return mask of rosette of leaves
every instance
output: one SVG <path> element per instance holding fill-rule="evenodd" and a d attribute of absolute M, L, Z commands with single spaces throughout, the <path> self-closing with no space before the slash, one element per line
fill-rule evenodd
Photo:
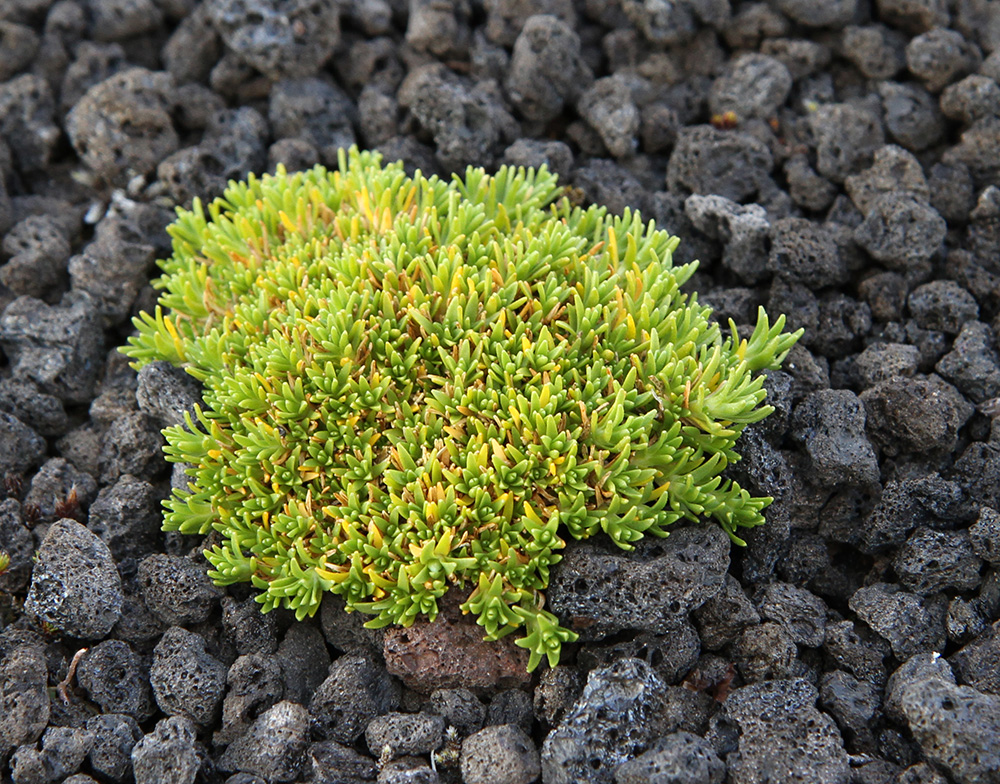
<path fill-rule="evenodd" d="M 544 605 L 544 592 L 567 535 L 580 540 L 602 532 L 624 550 L 645 535 L 664 536 L 676 520 L 716 520 L 737 542 L 739 528 L 760 525 L 768 498 L 755 498 L 723 474 L 743 427 L 768 415 L 760 370 L 777 367 L 797 338 L 761 313 L 752 336 L 723 335 L 708 309 L 680 290 L 696 265 L 672 266 L 671 255 L 679 241 L 631 211 L 620 217 L 572 206 L 548 171 L 501 168 L 493 177 L 474 167 L 449 182 L 381 163 L 379 155 L 352 150 L 341 155 L 339 169 L 277 174 L 235 183 L 205 210 L 197 200 L 170 228 L 174 256 L 163 262 L 159 306 L 135 320 L 138 332 L 124 349 L 136 365 L 167 359 L 204 383 L 204 404 L 185 424 L 165 429 L 167 459 L 188 464 L 189 485 L 166 501 L 165 529 L 204 534 L 214 529 L 220 542 L 206 551 L 217 584 L 252 581 L 265 611 L 283 604 L 300 618 L 315 612 L 325 591 L 341 595 L 349 609 L 372 614 L 371 627 L 436 618 L 439 598 L 452 587 L 470 592 L 461 609 L 474 614 L 490 640 L 521 630 L 532 670 L 544 656 L 555 666 L 563 642 L 576 639 Z"/>

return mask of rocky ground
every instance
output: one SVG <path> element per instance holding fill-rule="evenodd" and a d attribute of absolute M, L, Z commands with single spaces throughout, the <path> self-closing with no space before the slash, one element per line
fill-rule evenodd
<path fill-rule="evenodd" d="M 351 782 L 587 782 L 928 784 L 1000 782 L 1000 423 L 1000 363 L 1000 3 L 980 0 L 0 0 L 0 545 L 11 561 L 0 581 L 0 781 L 26 783 Z M 337 149 L 354 143 L 442 176 L 467 165 L 548 164 L 587 201 L 638 209 L 684 239 L 678 256 L 703 262 L 692 288 L 723 317 L 747 325 L 761 304 L 807 332 L 769 385 L 775 415 L 745 433 L 737 475 L 756 494 L 775 496 L 768 520 L 740 550 L 713 526 L 683 528 L 628 555 L 597 540 L 571 547 L 553 575 L 548 605 L 582 632 L 559 667 L 528 677 L 520 648 L 483 642 L 459 619 L 371 633 L 330 600 L 312 621 L 297 622 L 284 611 L 261 616 L 246 586 L 220 591 L 208 581 L 198 539 L 159 532 L 160 504 L 173 480 L 158 431 L 198 395 L 186 378 L 156 364 L 137 376 L 115 350 L 130 332 L 130 316 L 154 303 L 155 259 L 166 255 L 171 206 L 219 193 L 227 180 L 285 165 L 335 164 Z"/>

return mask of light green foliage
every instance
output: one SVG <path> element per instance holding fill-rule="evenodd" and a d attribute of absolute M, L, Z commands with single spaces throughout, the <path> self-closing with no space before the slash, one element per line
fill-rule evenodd
<path fill-rule="evenodd" d="M 768 415 L 759 369 L 776 368 L 799 335 L 782 334 L 783 317 L 772 326 L 762 311 L 750 340 L 722 336 L 705 308 L 679 290 L 695 269 L 670 263 L 677 240 L 631 213 L 610 218 L 602 208 L 573 208 L 550 173 L 503 168 L 494 177 L 472 168 L 452 181 L 406 176 L 400 164 L 382 166 L 376 154 L 349 152 L 334 173 L 322 168 L 235 183 L 205 211 L 197 201 L 170 229 L 175 255 L 163 263 L 161 307 L 135 321 L 140 333 L 123 350 L 140 365 L 159 358 L 184 367 L 205 384 L 204 405 L 193 420 L 166 430 L 168 460 L 189 463 L 190 486 L 167 501 L 166 529 L 192 533 L 220 532 L 222 541 L 206 552 L 217 584 L 252 580 L 265 610 L 285 604 L 300 618 L 315 612 L 325 590 L 340 594 L 350 608 L 375 615 L 369 626 L 410 625 L 420 614 L 434 620 L 438 599 L 452 586 L 472 591 L 462 609 L 475 614 L 491 640 L 523 628 L 532 669 L 544 655 L 554 666 L 562 642 L 576 639 L 544 606 L 543 592 L 567 534 L 581 540 L 602 531 L 624 550 L 646 534 L 664 536 L 675 520 L 714 518 L 737 542 L 737 528 L 760 525 L 768 498 L 755 498 L 722 475 L 743 427 Z"/>

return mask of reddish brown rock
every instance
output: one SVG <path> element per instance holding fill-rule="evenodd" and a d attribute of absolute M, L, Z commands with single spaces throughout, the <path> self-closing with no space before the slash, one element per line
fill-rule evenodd
<path fill-rule="evenodd" d="M 407 687 L 425 694 L 444 688 L 465 688 L 477 694 L 522 687 L 530 682 L 532 676 L 527 671 L 528 651 L 515 645 L 516 633 L 494 642 L 483 641 L 484 630 L 475 623 L 474 616 L 464 616 L 448 607 L 432 622 L 419 620 L 409 627 L 388 627 L 385 634 L 383 652 L 388 671 L 402 680 Z"/>

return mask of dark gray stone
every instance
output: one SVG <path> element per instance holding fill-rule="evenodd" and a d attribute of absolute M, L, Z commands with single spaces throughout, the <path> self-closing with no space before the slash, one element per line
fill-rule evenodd
<path fill-rule="evenodd" d="M 896 145 L 889 144 L 882 147 L 875 152 L 872 166 L 860 173 L 846 178 L 845 187 L 854 204 L 863 215 L 867 215 L 876 199 L 883 194 L 895 192 L 905 192 L 922 201 L 927 201 L 930 197 L 930 192 L 920 163 L 912 153 Z"/>
<path fill-rule="evenodd" d="M 44 392 L 69 403 L 88 403 L 92 398 L 97 378 L 103 364 L 104 341 L 99 314 L 89 296 L 69 294 L 60 305 L 51 306 L 39 300 L 22 296 L 8 306 L 0 317 L 0 346 L 10 359 L 14 377 L 35 383 Z"/>
<path fill-rule="evenodd" d="M 161 554 L 147 556 L 138 566 L 138 578 L 144 600 L 149 609 L 168 625 L 177 626 L 204 622 L 217 607 L 222 594 L 206 575 L 206 565 L 204 561 L 197 563 L 188 558 Z"/>
<path fill-rule="evenodd" d="M 124 784 L 132 779 L 132 762 L 131 757 L 134 746 L 142 739 L 143 733 L 135 719 L 126 715 L 109 713 L 91 717 L 87 721 L 85 727 L 93 736 L 93 743 L 87 758 L 91 770 L 98 776 L 102 776 L 116 784 Z"/>
<path fill-rule="evenodd" d="M 818 648 L 824 643 L 827 611 L 826 604 L 817 596 L 806 589 L 785 583 L 776 582 L 766 586 L 756 598 L 757 607 L 762 618 L 776 622 L 785 628 L 794 643 L 807 647 Z"/>
<path fill-rule="evenodd" d="M 962 133 L 959 143 L 945 151 L 941 161 L 947 164 L 962 163 L 967 167 L 978 189 L 997 182 L 997 177 L 1000 172 L 1000 118 L 988 117 L 976 122 Z"/>
<path fill-rule="evenodd" d="M 48 215 L 31 215 L 18 223 L 3 237 L 2 250 L 4 255 L 8 256 L 6 263 L 0 269 L 0 283 L 8 287 L 14 294 L 43 298 L 48 292 L 64 283 L 66 262 L 70 254 L 70 245 L 56 220 Z"/>
<path fill-rule="evenodd" d="M 694 617 L 702 644 L 706 650 L 717 651 L 733 641 L 744 628 L 760 623 L 760 616 L 748 598 L 738 580 L 727 573 L 723 589 L 694 611 Z"/>
<path fill-rule="evenodd" d="M 816 168 L 819 173 L 835 182 L 843 182 L 847 176 L 862 170 L 871 164 L 875 151 L 881 147 L 885 139 L 881 121 L 869 112 L 849 104 L 826 104 L 821 106 L 810 117 L 811 128 L 816 142 Z"/>
<path fill-rule="evenodd" d="M 54 122 L 56 107 L 51 88 L 43 77 L 33 74 L 25 74 L 0 84 L 0 139 L 6 141 L 18 169 L 24 172 L 35 172 L 47 167 L 54 154 L 61 137 L 60 129 Z"/>
<path fill-rule="evenodd" d="M 902 709 L 910 729 L 927 759 L 946 772 L 950 778 L 959 784 L 971 784 L 997 781 L 1000 770 L 1000 753 L 996 741 L 1000 734 L 1000 697 L 983 694 L 968 686 L 957 686 L 935 676 L 909 684 L 903 691 L 901 701 Z"/>
<path fill-rule="evenodd" d="M 747 133 L 736 131 L 721 131 L 709 125 L 698 125 L 684 128 L 679 132 L 676 145 L 668 163 L 666 183 L 669 190 L 719 196 L 738 202 L 753 200 L 770 182 L 769 174 L 774 165 L 773 156 L 765 144 Z"/>
<path fill-rule="evenodd" d="M 309 713 L 304 706 L 292 702 L 284 701 L 273 706 L 260 716 L 247 733 L 230 744 L 217 763 L 220 769 L 228 771 L 239 771 L 257 775 L 269 782 L 281 783 L 299 780 L 307 764 L 305 753 L 309 742 Z"/>
<path fill-rule="evenodd" d="M 953 343 L 952 350 L 939 361 L 935 370 L 949 380 L 974 402 L 979 403 L 1000 396 L 1000 357 L 997 352 L 995 336 L 990 326 L 978 321 L 968 321 L 962 326 L 961 331 Z"/>
<path fill-rule="evenodd" d="M 140 558 L 162 545 L 161 527 L 163 514 L 161 504 L 163 492 L 148 482 L 125 473 L 111 487 L 104 487 L 90 506 L 87 524 L 88 528 L 106 543 L 114 556 L 120 561 L 126 558 Z"/>
<path fill-rule="evenodd" d="M 319 153 L 321 161 L 328 166 L 336 166 L 338 151 L 350 147 L 356 141 L 352 123 L 356 111 L 349 97 L 332 81 L 313 77 L 309 78 L 283 80 L 276 84 L 269 95 L 268 118 L 275 137 L 301 138 L 311 144 Z"/>
<path fill-rule="evenodd" d="M 242 62 L 275 81 L 283 78 L 308 76 L 317 72 L 330 57 L 340 40 L 339 10 L 334 0 L 212 0 L 205 4 L 212 23 L 226 45 Z"/>
<path fill-rule="evenodd" d="M 953 450 L 957 444 L 960 429 L 974 413 L 974 409 L 956 389 L 936 375 L 925 377 L 909 378 L 897 377 L 881 382 L 862 392 L 861 399 L 865 407 L 867 433 L 886 455 L 941 453 Z"/>
<path fill-rule="evenodd" d="M 727 767 L 718 757 L 710 745 L 696 735 L 686 732 L 678 732 L 656 740 L 651 748 L 637 757 L 622 764 L 615 771 L 615 783 L 620 784 L 722 784 Z"/>
<path fill-rule="evenodd" d="M 400 685 L 385 669 L 364 656 L 350 655 L 338 659 L 330 666 L 329 675 L 316 690 L 309 704 L 314 736 L 344 743 L 353 743 L 364 733 L 367 726 L 376 717 L 390 712 L 398 708 L 400 697 Z"/>
<path fill-rule="evenodd" d="M 758 204 L 742 206 L 724 197 L 713 195 L 703 196 L 694 193 L 684 201 L 685 214 L 700 232 L 724 245 L 722 262 L 725 267 L 737 274 L 742 281 L 748 284 L 759 283 L 768 276 L 767 244 L 771 231 L 766 210 Z"/>
<path fill-rule="evenodd" d="M 785 627 L 772 621 L 744 628 L 729 647 L 729 653 L 736 668 L 745 683 L 752 683 L 767 680 L 791 678 L 802 674 L 801 663 L 797 661 L 797 647 Z"/>
<path fill-rule="evenodd" d="M 888 674 L 883 661 L 890 653 L 890 646 L 881 638 L 859 624 L 856 629 L 854 621 L 847 620 L 827 624 L 824 651 L 838 667 L 846 670 L 860 680 L 872 683 L 880 687 L 884 685 Z"/>
<path fill-rule="evenodd" d="M 284 675 L 286 699 L 309 705 L 313 694 L 328 675 L 330 664 L 330 656 L 322 634 L 314 626 L 298 623 L 289 628 L 279 647 L 276 655 Z"/>
<path fill-rule="evenodd" d="M 729 561 L 729 540 L 718 526 L 691 527 L 673 529 L 668 539 L 638 542 L 635 552 L 627 556 L 603 552 L 587 544 L 567 549 L 563 561 L 553 570 L 547 596 L 549 608 L 560 616 L 571 619 L 570 626 L 578 625 L 585 639 L 598 639 L 610 633 L 629 628 L 665 633 L 692 610 L 697 608 L 721 590 Z"/>
<path fill-rule="evenodd" d="M 981 63 L 982 58 L 978 48 L 966 41 L 960 33 L 954 30 L 937 28 L 914 37 L 908 44 L 905 51 L 908 70 L 922 81 L 929 91 L 936 93 L 957 79 L 976 70 Z"/>
<path fill-rule="evenodd" d="M 37 510 L 37 521 L 50 522 L 63 517 L 72 517 L 78 519 L 84 519 L 86 511 L 97 492 L 97 484 L 89 474 L 79 471 L 70 463 L 62 458 L 53 458 L 46 461 L 32 478 L 30 488 L 24 500 L 25 507 L 30 505 Z"/>
<path fill-rule="evenodd" d="M 150 675 L 150 680 L 157 704 L 167 715 L 188 717 L 201 726 L 210 726 L 216 719 L 223 700 L 227 671 L 226 666 L 207 652 L 204 638 L 180 627 L 171 627 L 162 637 L 154 649 Z"/>
<path fill-rule="evenodd" d="M 944 679 L 953 684 L 955 683 L 955 677 L 947 661 L 937 653 L 916 654 L 908 659 L 893 672 L 886 683 L 883 707 L 886 716 L 896 722 L 905 726 L 906 721 L 902 707 L 902 697 L 905 689 L 915 682 L 919 682 L 931 677 Z"/>
<path fill-rule="evenodd" d="M 709 110 L 714 115 L 733 111 L 741 121 L 757 118 L 767 119 L 775 115 L 778 109 L 785 103 L 792 86 L 792 76 L 787 67 L 778 59 L 763 54 L 749 53 L 740 55 L 728 63 L 720 76 L 715 79 L 709 94 Z"/>
<path fill-rule="evenodd" d="M 802 218 L 784 218 L 774 223 L 771 233 L 771 247 L 767 265 L 768 269 L 778 275 L 786 277 L 814 289 L 840 284 L 846 281 L 849 275 L 846 260 L 839 251 L 833 235 L 824 227 Z"/>
<path fill-rule="evenodd" d="M 1000 515 L 993 509 L 985 506 L 981 508 L 977 521 L 969 529 L 970 542 L 976 555 L 993 565 L 1000 565 Z"/>
<path fill-rule="evenodd" d="M 571 27 L 554 15 L 541 14 L 528 17 L 514 44 L 509 70 L 504 85 L 511 102 L 521 115 L 530 122 L 545 123 L 557 117 L 567 103 L 572 103 L 590 84 L 593 78 L 592 73 L 580 55 L 580 39 Z"/>
<path fill-rule="evenodd" d="M 968 531 L 936 531 L 925 528 L 918 528 L 901 548 L 893 561 L 893 567 L 901 583 L 915 593 L 925 596 L 949 589 L 959 592 L 970 591 L 977 587 L 980 581 L 981 559 L 974 553 Z"/>
<path fill-rule="evenodd" d="M 833 719 L 815 708 L 818 696 L 816 687 L 803 679 L 767 681 L 738 688 L 730 694 L 713 720 L 709 738 L 719 751 L 719 745 L 732 752 L 727 758 L 729 780 L 734 784 L 763 784 L 768 781 L 803 781 L 847 784 L 850 778 L 848 759 L 841 736 Z"/>
<path fill-rule="evenodd" d="M 405 713 L 391 712 L 374 718 L 368 725 L 365 731 L 365 738 L 369 749 L 374 757 L 385 760 L 407 755 L 427 755 L 440 747 L 444 740 L 445 720 L 441 716 L 427 713 Z"/>
<path fill-rule="evenodd" d="M 0 381 L 0 410 L 9 413 L 42 436 L 61 436 L 69 429 L 69 418 L 60 400 L 55 396 L 41 392 L 35 384 L 28 380 L 8 378 Z"/>
<path fill-rule="evenodd" d="M 796 408 L 793 417 L 793 436 L 803 442 L 810 459 L 815 481 L 828 485 L 872 486 L 879 481 L 879 469 L 875 453 L 865 434 L 865 413 L 861 401 L 849 390 L 822 390 L 811 394 Z"/>
<path fill-rule="evenodd" d="M 486 706 L 479 700 L 477 696 L 467 689 L 460 688 L 456 689 L 438 689 L 431 694 L 429 706 L 432 711 L 444 718 L 448 726 L 454 727 L 462 737 L 470 735 L 483 727 L 486 716 Z"/>
<path fill-rule="evenodd" d="M 248 654 L 238 657 L 227 673 L 227 690 L 222 709 L 222 729 L 216 732 L 213 739 L 216 745 L 231 743 L 248 731 L 259 716 L 276 704 L 284 697 L 285 687 L 281 666 L 276 658 L 259 654 Z"/>
<path fill-rule="evenodd" d="M 580 97 L 577 103 L 577 110 L 586 122 L 597 132 L 608 151 L 614 158 L 628 158 L 638 150 L 638 135 L 640 128 L 640 113 L 632 98 L 632 94 L 627 80 L 623 76 L 615 75 L 596 80 Z"/>
<path fill-rule="evenodd" d="M 874 258 L 891 269 L 906 270 L 927 261 L 939 251 L 948 228 L 943 218 L 928 204 L 905 192 L 888 192 L 875 198 L 863 223 L 855 231 L 853 239 Z"/>
<path fill-rule="evenodd" d="M 376 781 L 377 775 L 375 760 L 360 754 L 349 747 L 328 740 L 314 743 L 310 745 L 308 753 L 313 781 L 317 784 L 363 784 Z"/>
<path fill-rule="evenodd" d="M 877 583 L 860 589 L 850 598 L 849 607 L 877 633 L 889 642 L 897 659 L 903 660 L 915 654 L 942 650 L 946 640 L 944 624 L 948 601 L 942 596 L 922 597 L 906 591 L 894 584 Z"/>
<path fill-rule="evenodd" d="M 14 749 L 25 744 L 33 744 L 38 740 L 49 721 L 51 710 L 50 700 L 47 690 L 47 671 L 44 647 L 40 645 L 25 644 L 16 646 L 0 659 L 0 763 L 5 762 Z"/>
<path fill-rule="evenodd" d="M 969 125 L 980 119 L 1000 114 L 1000 85 L 991 78 L 978 74 L 972 74 L 945 89 L 940 98 L 940 107 L 943 114 L 950 119 Z"/>
<path fill-rule="evenodd" d="M 591 672 L 580 699 L 544 741 L 541 754 L 542 778 L 549 784 L 570 784 L 574 782 L 611 783 L 617 767 L 648 747 L 653 740 L 671 731 L 666 714 L 666 686 L 649 665 L 637 659 L 623 659 L 615 664 Z"/>
<path fill-rule="evenodd" d="M 858 752 L 863 750 L 875 751 L 877 745 L 871 726 L 879 711 L 881 698 L 879 691 L 874 685 L 858 679 L 846 672 L 839 670 L 824 674 L 820 683 L 820 706 L 834 717 L 841 731 L 849 741 L 849 747 Z"/>
<path fill-rule="evenodd" d="M 865 77 L 878 80 L 893 79 L 905 66 L 904 48 L 908 39 L 897 31 L 880 24 L 873 24 L 864 26 L 848 26 L 842 32 L 842 48 L 843 56 L 852 62 Z"/>
<path fill-rule="evenodd" d="M 992 627 L 987 628 L 981 635 L 951 656 L 950 661 L 960 682 L 985 693 L 1000 696 L 1000 623 L 994 623 Z"/>
<path fill-rule="evenodd" d="M 928 182 L 931 205 L 948 221 L 966 221 L 975 204 L 975 193 L 973 180 L 968 167 L 958 161 L 950 163 L 936 162 L 931 170 Z"/>
<path fill-rule="evenodd" d="M 21 746 L 14 754 L 11 760 L 11 773 L 14 784 L 31 784 L 35 782 L 46 783 L 67 778 L 78 771 L 91 748 L 94 740 L 93 735 L 84 728 L 48 727 L 42 737 L 41 749 L 37 749 L 34 745 Z"/>
<path fill-rule="evenodd" d="M 460 763 L 463 781 L 469 784 L 529 784 L 537 779 L 541 771 L 538 751 L 532 739 L 518 726 L 511 724 L 503 724 L 484 728 L 462 742 Z"/>
<path fill-rule="evenodd" d="M 135 745 L 132 756 L 135 784 L 162 784 L 169 781 L 173 784 L 194 784 L 214 769 L 205 749 L 197 739 L 197 727 L 188 717 L 172 716 L 158 722 L 154 730 Z"/>
<path fill-rule="evenodd" d="M 66 129 L 75 150 L 86 165 L 108 183 L 121 186 L 137 175 L 147 175 L 165 157 L 177 149 L 179 140 L 170 115 L 172 102 L 173 78 L 165 72 L 154 72 L 141 68 L 132 68 L 115 74 L 87 91 L 66 118 Z"/>
<path fill-rule="evenodd" d="M 924 329 L 937 330 L 953 336 L 958 334 L 966 322 L 977 321 L 979 317 L 979 308 L 974 297 L 970 293 L 952 280 L 935 280 L 917 287 L 908 297 L 907 304 L 911 314 L 918 325 Z"/>
<path fill-rule="evenodd" d="M 46 446 L 43 438 L 13 415 L 5 412 L 0 412 L 0 472 L 5 476 L 15 476 L 25 473 L 40 463 L 45 456 Z"/>
<path fill-rule="evenodd" d="M 914 152 L 925 150 L 943 139 L 947 125 L 935 99 L 926 89 L 914 83 L 902 83 L 885 81 L 878 84 L 878 91 L 882 99 L 885 129 L 894 140 L 903 147 Z"/>
<path fill-rule="evenodd" d="M 83 639 L 102 639 L 120 618 L 123 597 L 121 581 L 110 552 L 105 544 L 86 528 L 73 520 L 63 519 L 52 524 L 39 549 L 28 596 L 25 602 L 25 612 L 40 622 L 46 622 L 64 635 Z"/>
<path fill-rule="evenodd" d="M 950 19 L 947 0 L 877 0 L 875 6 L 879 15 L 886 23 L 894 26 L 905 32 L 916 35 L 938 27 L 948 26 Z"/>
<path fill-rule="evenodd" d="M 912 378 L 917 370 L 919 362 L 919 351 L 915 346 L 897 343 L 873 343 L 855 357 L 851 370 L 851 376 L 863 391 L 886 381 Z M 872 412 L 866 407 L 869 431 L 871 427 Z"/>
<path fill-rule="evenodd" d="M 400 87 L 397 97 L 401 106 L 408 109 L 435 141 L 437 157 L 443 167 L 450 171 L 462 171 L 469 165 L 491 165 L 507 145 L 519 135 L 519 125 L 508 112 L 497 85 L 490 82 L 474 83 L 457 75 L 442 65 L 435 63 L 412 71 Z"/>
<path fill-rule="evenodd" d="M 149 682 L 149 664 L 126 643 L 119 640 L 105 640 L 89 650 L 81 660 L 77 669 L 77 681 L 87 692 L 91 700 L 100 706 L 104 713 L 128 715 L 140 723 L 149 719 L 156 711 Z"/>

